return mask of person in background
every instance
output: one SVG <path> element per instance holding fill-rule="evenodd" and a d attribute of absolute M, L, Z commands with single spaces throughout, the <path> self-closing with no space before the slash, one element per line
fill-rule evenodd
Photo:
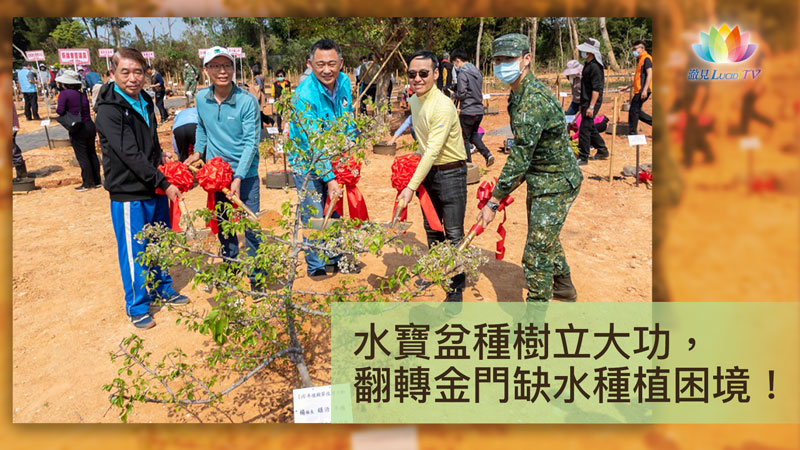
<path fill-rule="evenodd" d="M 199 73 L 197 68 L 193 65 L 188 62 L 185 62 L 185 67 L 183 75 L 185 84 L 184 87 L 186 99 L 186 107 L 190 106 L 197 90 L 197 82 L 199 78 Z"/>
<path fill-rule="evenodd" d="M 275 74 L 276 76 L 276 80 L 272 86 L 272 95 L 276 102 L 281 96 L 285 90 L 291 91 L 292 86 L 290 81 L 286 78 L 286 74 L 284 69 L 278 69 Z M 281 114 L 277 114 L 277 124 L 278 128 L 282 133 L 283 129 L 283 124 Z"/>
<path fill-rule="evenodd" d="M 16 136 L 20 126 L 17 112 L 12 100 L 11 108 L 13 113 L 12 130 L 12 164 L 16 172 L 16 176 L 12 181 L 21 181 L 28 176 L 25 160 L 24 160 L 21 149 L 16 143 Z"/>
<path fill-rule="evenodd" d="M 638 125 L 639 119 L 652 127 L 652 117 L 648 114 L 642 111 L 642 105 L 652 96 L 652 87 L 653 71 L 652 58 L 645 49 L 644 41 L 638 40 L 633 43 L 633 55 L 637 60 L 637 67 L 634 76 L 633 85 L 621 88 L 619 92 L 625 92 L 633 88 L 633 94 L 628 112 L 629 134 L 638 134 Z"/>
<path fill-rule="evenodd" d="M 583 65 L 577 60 L 571 60 L 567 62 L 567 66 L 561 75 L 566 77 L 570 84 L 571 88 L 571 102 L 568 108 L 565 112 L 565 115 L 574 115 L 578 113 L 580 105 L 581 81 L 581 73 L 583 69 Z"/>
<path fill-rule="evenodd" d="M 483 142 L 481 137 L 477 132 L 483 118 L 484 110 L 482 88 L 482 76 L 479 70 L 472 64 L 468 62 L 466 54 L 460 50 L 453 53 L 453 65 L 457 68 L 459 73 L 455 96 L 459 103 L 460 107 L 459 119 L 461 126 L 465 146 L 469 143 L 473 144 L 477 150 L 485 159 L 487 168 L 494 164 L 495 159 L 488 148 Z M 472 162 L 470 148 L 465 147 L 467 157 L 467 161 Z"/>
<path fill-rule="evenodd" d="M 455 72 L 454 67 L 454 63 L 450 61 L 450 54 L 446 52 L 441 55 L 441 60 L 439 64 L 439 75 L 436 81 L 437 87 L 440 90 L 448 97 L 452 97 L 455 84 L 454 79 Z"/>
<path fill-rule="evenodd" d="M 37 81 L 41 88 L 41 92 L 43 97 L 48 95 L 50 75 L 45 66 L 43 64 L 39 66 L 37 76 Z"/>
<path fill-rule="evenodd" d="M 82 184 L 75 189 L 81 192 L 101 187 L 100 166 L 95 147 L 96 128 L 91 118 L 89 100 L 82 88 L 81 82 L 76 72 L 68 69 L 64 74 L 56 79 L 64 88 L 58 98 L 56 112 L 60 117 L 68 112 L 81 119 L 81 124 L 69 132 L 70 141 L 81 170 Z"/>
<path fill-rule="evenodd" d="M 24 110 L 25 116 L 28 121 L 35 120 L 41 120 L 38 113 L 38 102 L 36 84 L 37 74 L 32 70 L 32 66 L 30 62 L 26 62 L 23 68 L 18 73 L 18 80 L 21 92 L 23 93 L 24 103 Z"/>
<path fill-rule="evenodd" d="M 579 148 L 578 165 L 587 165 L 590 158 L 590 149 L 593 147 L 597 149 L 597 154 L 590 159 L 599 160 L 608 159 L 609 153 L 604 140 L 594 125 L 594 117 L 598 115 L 602 104 L 604 87 L 604 70 L 600 48 L 600 42 L 591 38 L 577 47 L 581 55 L 586 60 L 581 75 L 581 88 L 580 113 L 583 117 L 579 131 Z"/>
<path fill-rule="evenodd" d="M 169 153 L 163 152 L 159 142 L 152 99 L 144 90 L 146 61 L 139 51 L 129 48 L 119 48 L 111 58 L 111 73 L 115 82 L 105 84 L 100 90 L 97 105 L 97 128 L 103 153 L 103 165 L 105 177 L 105 187 L 110 196 L 111 216 L 117 242 L 120 270 L 125 296 L 125 311 L 134 327 L 148 330 L 156 325 L 149 312 L 151 301 L 161 299 L 166 305 L 184 305 L 190 302 L 187 297 L 175 292 L 169 273 L 157 267 L 144 267 L 136 256 L 146 248 L 147 242 L 134 238 L 146 225 L 169 224 L 169 200 L 176 201 L 182 197 L 181 191 L 171 184 L 157 167 L 169 159 Z M 145 279 L 148 272 L 152 273 L 154 284 L 151 291 Z M 157 195 L 156 188 L 162 189 L 166 195 Z"/>
<path fill-rule="evenodd" d="M 360 93 L 362 92 L 359 110 L 362 113 L 367 113 L 367 108 L 366 99 L 370 98 L 374 106 L 375 103 L 377 90 L 377 79 L 368 87 L 366 86 L 374 79 L 377 74 L 377 67 L 374 61 L 374 56 L 371 52 L 367 58 L 367 59 L 360 67 L 361 81 L 359 89 Z"/>
<path fill-rule="evenodd" d="M 177 154 L 180 161 L 183 162 L 194 152 L 194 148 L 198 119 L 197 112 L 197 108 L 193 107 L 182 110 L 175 116 L 172 128 L 172 133 L 173 137 L 172 141 L 173 151 Z"/>
<path fill-rule="evenodd" d="M 56 74 L 55 67 L 51 65 L 49 68 L 49 82 L 48 86 L 49 90 L 49 94 L 51 98 L 55 96 L 57 92 L 57 84 L 55 80 L 57 75 Z"/>
<path fill-rule="evenodd" d="M 150 87 L 153 91 L 155 95 L 155 104 L 159 111 L 161 116 L 161 122 L 162 124 L 167 121 L 169 115 L 164 104 L 164 99 L 166 92 L 165 82 L 161 74 L 152 67 L 148 67 L 147 72 L 150 77 L 151 81 Z"/>

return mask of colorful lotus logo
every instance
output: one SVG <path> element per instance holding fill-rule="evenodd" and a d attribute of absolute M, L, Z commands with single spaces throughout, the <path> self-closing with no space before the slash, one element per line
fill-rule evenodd
<path fill-rule="evenodd" d="M 723 24 L 718 31 L 712 26 L 708 34 L 704 33 L 700 33 L 700 44 L 693 44 L 693 49 L 700 58 L 706 61 L 714 63 L 736 63 L 744 61 L 753 55 L 758 46 L 755 44 L 749 44 L 749 33 L 740 33 L 737 25 L 732 31 L 727 24 Z"/>

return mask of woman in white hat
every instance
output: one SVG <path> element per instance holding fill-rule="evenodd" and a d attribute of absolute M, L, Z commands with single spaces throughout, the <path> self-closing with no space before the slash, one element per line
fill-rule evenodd
<path fill-rule="evenodd" d="M 563 71 L 561 75 L 566 77 L 569 81 L 571 85 L 571 97 L 572 95 L 571 103 L 565 113 L 567 116 L 578 114 L 580 104 L 581 82 L 581 74 L 583 66 L 578 60 L 571 60 L 567 62 L 567 66 L 565 71 Z"/>
<path fill-rule="evenodd" d="M 59 94 L 56 112 L 60 117 L 68 113 L 80 119 L 80 123 L 69 130 L 70 140 L 77 160 L 81 169 L 82 184 L 75 189 L 81 192 L 101 187 L 100 166 L 95 147 L 96 128 L 90 116 L 89 101 L 87 95 L 82 89 L 82 83 L 78 74 L 73 70 L 67 70 L 61 76 L 56 77 L 56 82 L 63 86 L 63 91 Z"/>

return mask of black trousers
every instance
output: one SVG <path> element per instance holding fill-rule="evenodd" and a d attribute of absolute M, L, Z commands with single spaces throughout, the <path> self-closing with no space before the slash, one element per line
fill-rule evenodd
<path fill-rule="evenodd" d="M 487 159 L 492 155 L 490 151 L 483 142 L 481 137 L 478 133 L 478 129 L 481 123 L 483 115 L 469 115 L 461 114 L 459 116 L 465 148 L 467 156 L 467 161 L 471 162 L 471 155 L 469 143 L 471 142 L 482 156 Z"/>
<path fill-rule="evenodd" d="M 447 240 L 456 245 L 464 238 L 464 222 L 467 199 L 466 177 L 467 173 L 467 167 L 465 163 L 462 167 L 438 171 L 431 170 L 422 184 L 430 196 L 434 207 L 443 226 L 444 232 L 435 231 L 430 226 L 426 218 L 423 220 L 429 246 Z M 462 292 L 466 285 L 466 275 L 462 273 L 451 278 L 450 289 L 454 292 Z"/>
<path fill-rule="evenodd" d="M 370 98 L 374 106 L 376 99 L 376 90 L 377 86 L 374 82 L 365 92 L 361 99 L 360 106 L 360 113 L 367 113 L 367 106 L 365 102 L 366 98 Z"/>
<path fill-rule="evenodd" d="M 639 120 L 651 126 L 652 126 L 652 117 L 641 110 L 643 103 L 641 99 L 641 93 L 637 93 L 632 98 L 628 115 L 629 129 L 629 134 L 638 134 L 638 124 Z"/>
<path fill-rule="evenodd" d="M 89 121 L 82 124 L 79 129 L 69 134 L 71 143 L 77 160 L 81 169 L 82 187 L 91 188 L 101 184 L 100 166 L 95 147 L 96 128 L 93 122 Z"/>
<path fill-rule="evenodd" d="M 38 100 L 36 92 L 23 92 L 24 102 L 24 113 L 27 120 L 41 120 L 38 111 Z"/>
<path fill-rule="evenodd" d="M 585 116 L 586 110 L 582 108 L 580 113 L 582 114 L 579 132 L 579 158 L 588 159 L 590 155 L 590 148 L 597 148 L 597 154 L 608 156 L 609 152 L 604 141 L 594 124 L 594 118 Z M 597 105 L 594 111 L 595 117 L 599 112 L 599 105 Z"/>
<path fill-rule="evenodd" d="M 161 119 L 162 123 L 166 121 L 168 117 L 168 113 L 164 105 L 165 91 L 155 91 L 155 105 L 158 109 L 161 115 Z"/>
<path fill-rule="evenodd" d="M 24 165 L 25 163 L 20 147 L 16 143 L 16 132 L 13 133 L 12 142 L 13 147 L 12 154 L 12 163 L 13 167 L 19 167 Z"/>
<path fill-rule="evenodd" d="M 195 143 L 195 136 L 197 125 L 196 123 L 188 123 L 178 127 L 173 130 L 173 135 L 175 142 L 177 148 L 173 149 L 179 156 L 180 161 L 184 161 L 189 155 Z"/>

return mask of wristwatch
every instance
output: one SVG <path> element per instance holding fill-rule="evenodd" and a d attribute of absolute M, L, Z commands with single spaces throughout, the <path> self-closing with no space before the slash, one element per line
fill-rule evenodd
<path fill-rule="evenodd" d="M 492 210 L 492 211 L 497 212 L 500 204 L 492 200 L 489 200 L 486 205 L 487 206 Z"/>

